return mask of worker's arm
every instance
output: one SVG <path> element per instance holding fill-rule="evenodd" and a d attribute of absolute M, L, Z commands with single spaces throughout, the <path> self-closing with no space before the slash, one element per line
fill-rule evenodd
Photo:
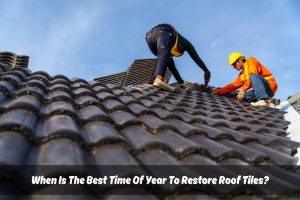
<path fill-rule="evenodd" d="M 244 83 L 238 76 L 234 81 L 227 85 L 215 91 L 214 93 L 218 95 L 222 95 L 227 94 L 234 91 L 242 86 L 243 86 Z"/>
<path fill-rule="evenodd" d="M 204 75 L 204 80 L 205 86 L 207 86 L 210 80 L 211 75 L 209 70 L 207 68 L 205 64 L 201 59 L 197 53 L 193 45 L 186 39 L 178 33 L 178 42 L 177 47 L 181 53 L 182 52 L 187 51 L 188 53 L 196 64 L 205 72 Z"/>
<path fill-rule="evenodd" d="M 248 68 L 249 78 L 245 83 L 241 89 L 242 91 L 246 92 L 251 86 L 250 76 L 253 74 L 260 74 L 258 66 L 258 62 L 255 58 L 251 57 L 249 57 L 246 62 L 247 62 Z"/>
<path fill-rule="evenodd" d="M 197 53 L 193 45 L 185 38 L 178 33 L 178 48 L 181 52 L 185 51 L 189 52 L 188 53 L 196 64 L 205 72 L 209 71 L 206 66 Z"/>

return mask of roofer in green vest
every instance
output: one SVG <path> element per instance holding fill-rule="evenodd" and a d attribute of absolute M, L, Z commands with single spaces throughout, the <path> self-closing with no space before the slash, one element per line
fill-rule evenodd
<path fill-rule="evenodd" d="M 176 68 L 174 62 L 173 57 L 181 57 L 186 50 L 196 64 L 205 72 L 204 75 L 205 87 L 209 83 L 210 79 L 210 72 L 206 66 L 197 53 L 195 49 L 191 43 L 185 38 L 176 31 L 172 25 L 168 24 L 159 24 L 150 30 L 146 35 L 146 40 L 149 47 L 153 54 L 157 56 L 158 58 L 156 66 L 156 78 L 153 85 L 158 87 L 167 91 L 173 91 L 174 89 L 172 86 L 168 85 L 164 78 L 167 68 L 170 70 L 181 88 L 187 88 L 184 82 Z"/>

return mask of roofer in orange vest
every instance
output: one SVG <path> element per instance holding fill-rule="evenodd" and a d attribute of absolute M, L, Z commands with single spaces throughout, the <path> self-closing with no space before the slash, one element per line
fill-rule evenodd
<path fill-rule="evenodd" d="M 207 85 L 210 79 L 210 73 L 206 66 L 197 53 L 195 49 L 191 43 L 185 38 L 176 31 L 172 25 L 168 24 L 159 24 L 150 30 L 146 35 L 146 40 L 149 47 L 153 54 L 157 56 L 158 58 L 156 66 L 156 78 L 153 85 L 158 87 L 167 91 L 174 91 L 174 88 L 167 84 L 164 78 L 167 68 L 170 70 L 179 84 L 179 87 L 186 88 L 186 86 L 184 82 L 176 68 L 174 62 L 173 57 L 179 57 L 183 55 L 184 51 L 187 51 L 196 64 L 201 68 L 204 72 L 205 85 Z"/>
<path fill-rule="evenodd" d="M 269 103 L 268 98 L 273 97 L 277 89 L 277 84 L 271 72 L 254 57 L 249 57 L 247 60 L 244 55 L 239 52 L 234 52 L 229 55 L 229 65 L 234 67 L 238 71 L 242 70 L 238 76 L 234 81 L 222 88 L 215 91 L 214 93 L 218 95 L 223 95 L 232 92 L 241 87 L 236 98 L 239 102 L 243 100 L 250 103 L 253 106 L 269 107 Z M 248 91 L 252 86 L 253 90 Z"/>

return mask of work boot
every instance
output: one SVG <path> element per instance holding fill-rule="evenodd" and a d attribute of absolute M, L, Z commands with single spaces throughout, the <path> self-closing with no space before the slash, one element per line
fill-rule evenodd
<path fill-rule="evenodd" d="M 167 91 L 171 92 L 175 90 L 174 88 L 169 85 L 168 85 L 166 81 L 163 81 L 158 78 L 156 78 L 153 84 L 155 86 Z"/>
<path fill-rule="evenodd" d="M 185 82 L 184 82 L 180 84 L 178 84 L 178 86 L 179 88 L 186 89 L 187 87 Z"/>
<path fill-rule="evenodd" d="M 260 100 L 256 102 L 251 102 L 250 104 L 255 107 L 270 107 L 270 102 L 269 104 L 268 100 Z"/>

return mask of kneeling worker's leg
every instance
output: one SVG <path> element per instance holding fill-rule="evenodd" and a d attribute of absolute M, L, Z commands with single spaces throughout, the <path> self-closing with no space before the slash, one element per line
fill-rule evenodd
<path fill-rule="evenodd" d="M 250 76 L 250 80 L 255 94 L 257 100 L 266 100 L 270 97 L 273 96 L 272 92 L 268 83 L 263 77 L 257 74 L 253 74 Z"/>

